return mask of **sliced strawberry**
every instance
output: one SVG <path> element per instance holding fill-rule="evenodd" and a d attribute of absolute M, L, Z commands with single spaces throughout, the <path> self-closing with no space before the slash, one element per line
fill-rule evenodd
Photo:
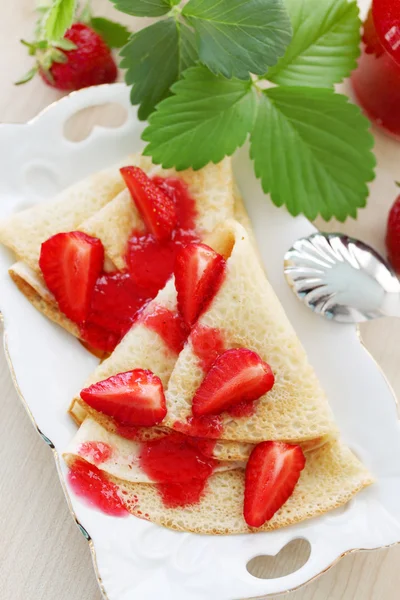
<path fill-rule="evenodd" d="M 166 403 L 161 380 L 149 370 L 137 369 L 112 376 L 107 379 L 94 384 L 80 392 L 81 398 L 90 406 L 96 410 L 114 418 L 120 424 L 130 426 L 152 426 L 160 423 L 167 414 Z"/>
<path fill-rule="evenodd" d="M 154 235 L 158 241 L 165 241 L 170 238 L 174 229 L 177 225 L 177 218 L 175 202 L 172 198 L 162 191 L 139 167 L 124 167 L 120 169 L 121 174 L 144 221 L 150 233 Z"/>
<path fill-rule="evenodd" d="M 252 452 L 247 464 L 245 478 L 244 513 L 244 517 L 247 524 L 252 527 L 259 527 L 272 518 L 278 509 L 282 507 L 292 494 L 305 465 L 306 459 L 300 446 L 292 445 L 281 442 L 267 441 L 257 445 Z"/>
<path fill-rule="evenodd" d="M 74 322 L 80 323 L 86 319 L 90 307 L 91 299 L 96 282 L 103 268 L 104 258 L 104 249 L 100 240 L 80 232 L 57 233 L 42 244 L 39 264 L 47 286 L 54 295 L 61 311 Z"/>
<path fill-rule="evenodd" d="M 274 376 L 269 365 L 261 359 L 259 355 L 249 349 L 241 348 L 228 350 L 217 357 L 193 398 L 192 411 L 196 417 L 207 415 L 216 415 L 240 403 L 250 403 L 270 391 L 274 384 Z"/>
<path fill-rule="evenodd" d="M 208 246 L 204 244 L 196 243 L 191 243 L 184 247 L 178 252 L 175 263 L 175 282 L 178 298 L 178 306 L 184 320 L 189 327 L 192 327 L 195 322 L 203 311 L 207 308 L 221 285 L 226 263 L 223 257 Z"/>

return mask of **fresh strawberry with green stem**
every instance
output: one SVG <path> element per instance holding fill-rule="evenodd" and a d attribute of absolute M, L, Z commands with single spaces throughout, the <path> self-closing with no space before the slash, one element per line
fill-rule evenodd
<path fill-rule="evenodd" d="M 160 242 L 170 239 L 173 231 L 177 225 L 177 220 L 176 207 L 172 198 L 162 191 L 162 189 L 151 180 L 142 169 L 134 166 L 128 166 L 120 169 L 121 174 L 142 217 L 150 233 Z"/>
<path fill-rule="evenodd" d="M 268 441 L 259 444 L 254 448 L 247 463 L 245 477 L 244 512 L 245 521 L 251 527 L 260 527 L 274 515 L 286 502 L 292 494 L 302 471 L 305 466 L 306 459 L 300 446 L 287 444 L 282 442 Z"/>
<path fill-rule="evenodd" d="M 400 193 L 394 203 L 389 213 L 387 225 L 386 244 L 389 260 L 396 272 L 400 273 Z M 400 183 L 396 183 L 398 187 L 400 187 Z"/>
<path fill-rule="evenodd" d="M 274 376 L 269 365 L 261 359 L 257 353 L 245 348 L 226 350 L 216 359 L 195 394 L 192 404 L 192 411 L 195 418 L 207 415 L 217 415 L 241 403 L 251 403 L 272 389 L 274 382 Z"/>
<path fill-rule="evenodd" d="M 42 244 L 39 263 L 46 285 L 55 297 L 61 311 L 70 319 L 76 323 L 81 323 L 87 318 L 89 311 L 92 297 L 96 282 L 103 269 L 104 259 L 104 249 L 100 240 L 81 232 L 57 233 Z"/>
<path fill-rule="evenodd" d="M 74 23 L 67 31 L 61 40 L 53 42 L 41 40 L 33 43 L 23 42 L 29 49 L 30 54 L 36 57 L 36 65 L 28 74 L 17 83 L 26 83 L 38 72 L 47 84 L 60 90 L 67 91 L 72 91 L 91 86 L 107 83 L 113 83 L 117 77 L 117 67 L 110 49 L 100 35 L 85 23 Z"/>
<path fill-rule="evenodd" d="M 165 397 L 161 380 L 149 370 L 137 369 L 118 374 L 96 383 L 81 391 L 81 398 L 90 406 L 96 410 L 114 418 L 120 425 L 135 426 L 152 426 L 161 423 L 167 413 Z"/>
<path fill-rule="evenodd" d="M 201 314 L 209 305 L 221 284 L 226 264 L 225 259 L 211 248 L 205 244 L 197 243 L 192 243 L 183 247 L 178 253 L 176 257 L 174 274 L 178 300 L 178 308 L 187 326 L 192 327 Z"/>

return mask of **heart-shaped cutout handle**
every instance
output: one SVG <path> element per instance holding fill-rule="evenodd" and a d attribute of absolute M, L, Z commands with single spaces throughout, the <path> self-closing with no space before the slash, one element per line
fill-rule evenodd
<path fill-rule="evenodd" d="M 127 120 L 127 109 L 119 103 L 111 102 L 107 102 L 93 106 L 88 106 L 77 111 L 70 116 L 64 123 L 63 132 L 65 138 L 70 141 L 75 142 L 80 142 L 88 138 L 91 134 L 94 128 L 98 127 L 107 128 L 117 128 L 122 126 Z"/>
<path fill-rule="evenodd" d="M 305 538 L 297 538 L 287 543 L 276 555 L 259 555 L 251 559 L 246 566 L 248 572 L 255 577 L 261 579 L 274 579 L 286 576 L 295 572 L 305 565 L 309 558 L 311 553 L 311 545 Z"/>

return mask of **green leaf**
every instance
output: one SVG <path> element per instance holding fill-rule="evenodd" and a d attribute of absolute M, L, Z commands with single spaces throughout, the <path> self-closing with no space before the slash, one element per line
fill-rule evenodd
<path fill-rule="evenodd" d="M 21 85 L 28 82 L 29 81 L 35 76 L 38 71 L 38 68 L 36 64 L 31 70 L 27 72 L 24 76 L 17 81 L 16 80 L 15 85 Z"/>
<path fill-rule="evenodd" d="M 132 105 L 141 104 L 137 114 L 141 120 L 146 120 L 158 103 L 169 95 L 171 85 L 178 80 L 185 69 L 193 64 L 197 58 L 194 35 L 189 28 L 173 19 L 165 19 L 135 33 L 120 54 L 123 58 L 120 67 L 128 69 L 125 78 L 128 85 L 133 85 L 131 96 Z"/>
<path fill-rule="evenodd" d="M 57 40 L 62 38 L 67 30 L 73 22 L 76 8 L 76 0 L 55 0 L 47 15 L 44 27 L 46 36 L 48 40 Z"/>
<path fill-rule="evenodd" d="M 50 42 L 50 45 L 57 48 L 67 51 L 73 50 L 77 48 L 77 46 L 75 43 L 68 39 L 63 38 L 61 39 L 56 41 Z"/>
<path fill-rule="evenodd" d="M 165 15 L 171 10 L 171 5 L 178 3 L 170 0 L 111 0 L 114 4 L 116 9 L 122 12 L 139 17 L 155 17 Z"/>
<path fill-rule="evenodd" d="M 285 0 L 291 20 L 293 29 L 293 38 L 285 54 L 276 65 L 267 71 L 266 78 L 278 84 L 285 85 L 304 85 L 318 87 L 328 87 L 348 76 L 356 66 L 356 61 L 359 55 L 360 31 L 360 22 L 356 1 L 340 0 Z"/>
<path fill-rule="evenodd" d="M 275 64 L 279 57 L 283 55 L 291 38 L 291 28 L 290 21 L 282 0 L 203 0 L 190 0 L 181 13 L 195 29 L 198 44 L 200 59 L 213 73 L 222 75 L 228 78 L 235 77 L 242 79 L 249 79 L 249 73 L 263 75 L 268 67 Z"/>
<path fill-rule="evenodd" d="M 39 39 L 43 37 L 44 33 L 43 28 L 44 28 L 44 24 L 47 18 L 47 15 L 51 8 L 51 5 L 47 4 L 47 0 L 46 0 L 46 4 L 41 5 L 37 6 L 35 10 L 38 15 L 35 25 L 34 31 L 35 39 Z"/>
<path fill-rule="evenodd" d="M 335 217 L 342 222 L 350 215 L 356 218 L 357 208 L 365 206 L 368 193 L 366 182 L 373 180 L 376 161 L 372 152 L 373 138 L 368 130 L 369 123 L 357 106 L 349 103 L 348 98 L 326 88 L 276 87 L 264 91 L 260 98 L 256 122 L 251 138 L 251 156 L 254 161 L 256 175 L 260 178 L 265 192 L 270 192 L 273 201 L 278 207 L 284 204 L 292 215 L 303 213 L 310 219 L 314 219 L 319 213 L 326 220 Z"/>
<path fill-rule="evenodd" d="M 182 79 L 172 86 L 173 96 L 161 102 L 149 120 L 149 125 L 141 137 L 149 143 L 145 149 L 144 154 L 152 156 L 154 162 L 166 168 L 174 166 L 179 170 L 189 168 L 200 169 L 209 162 L 218 163 L 225 155 L 231 156 L 236 148 L 244 143 L 253 126 L 256 110 L 256 92 L 250 81 L 243 81 L 236 79 L 228 80 L 220 76 L 215 76 L 204 66 L 196 66 L 185 71 Z"/>
<path fill-rule="evenodd" d="M 130 31 L 123 25 L 105 18 L 99 17 L 93 17 L 90 22 L 91 27 L 101 36 L 110 48 L 121 48 L 127 43 L 130 37 Z"/>
<path fill-rule="evenodd" d="M 63 52 L 62 51 L 55 48 L 54 47 L 49 54 L 49 59 L 50 57 L 51 62 L 62 63 L 66 63 L 68 60 L 67 55 Z"/>
<path fill-rule="evenodd" d="M 92 13 L 91 0 L 87 0 L 83 6 L 80 12 L 79 17 L 79 21 L 88 25 L 90 25 L 90 22 L 92 18 Z"/>

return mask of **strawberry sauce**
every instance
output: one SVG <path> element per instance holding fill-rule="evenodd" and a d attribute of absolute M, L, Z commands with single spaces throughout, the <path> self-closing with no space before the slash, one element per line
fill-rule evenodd
<path fill-rule="evenodd" d="M 149 301 L 153 299 L 168 280 L 173 272 L 176 253 L 183 246 L 198 239 L 195 229 L 196 207 L 194 199 L 190 197 L 185 183 L 177 178 L 166 178 L 156 177 L 152 179 L 176 204 L 177 224 L 169 240 L 160 242 L 150 233 L 140 233 L 133 231 L 127 247 L 126 260 L 128 267 L 127 271 L 102 274 L 97 280 L 88 317 L 83 324 L 79 324 L 82 337 L 92 348 L 110 353 L 129 330 Z M 184 340 L 178 331 L 178 324 L 174 327 L 175 331 L 171 336 L 167 334 L 161 318 L 152 322 L 152 328 L 162 333 L 172 350 L 180 352 Z"/>
<path fill-rule="evenodd" d="M 169 508 L 177 508 L 199 503 L 203 495 L 207 483 L 207 479 L 194 479 L 188 484 L 187 482 L 183 483 L 157 484 L 157 488 L 160 495 L 165 506 Z"/>
<path fill-rule="evenodd" d="M 257 401 L 253 401 L 251 402 L 242 402 L 234 406 L 227 410 L 228 414 L 234 417 L 250 417 L 254 415 L 256 411 L 257 405 Z"/>
<path fill-rule="evenodd" d="M 158 333 L 172 352 L 179 354 L 183 347 L 188 335 L 189 331 L 179 313 L 171 311 L 164 307 L 160 306 L 156 306 L 150 314 L 143 315 L 142 322 L 150 329 Z"/>
<path fill-rule="evenodd" d="M 98 465 L 107 461 L 112 457 L 113 453 L 112 447 L 108 444 L 103 442 L 89 441 L 91 442 L 85 442 L 81 444 L 78 451 L 79 455 L 86 459 L 90 459 L 97 465 Z"/>
<path fill-rule="evenodd" d="M 225 346 L 222 332 L 216 328 L 212 328 L 198 324 L 193 329 L 190 336 L 190 340 L 193 350 L 193 351 L 199 360 L 202 368 L 206 372 L 208 372 L 216 358 L 225 350 Z"/>
<path fill-rule="evenodd" d="M 214 416 L 208 416 L 196 417 L 192 416 L 187 418 L 185 422 L 177 421 L 173 424 L 173 429 L 186 435 L 195 437 L 216 439 L 220 438 L 223 428 L 222 418 L 218 415 Z"/>
<path fill-rule="evenodd" d="M 157 488 L 166 506 L 171 507 L 182 506 L 199 502 L 206 484 L 207 480 L 214 470 L 216 461 L 202 453 L 199 445 L 194 441 L 175 434 L 151 442 L 143 443 L 139 461 L 140 466 L 147 475 L 157 482 Z"/>
<path fill-rule="evenodd" d="M 123 517 L 129 514 L 118 492 L 118 487 L 113 483 L 107 479 L 106 475 L 94 466 L 82 460 L 76 460 L 68 473 L 68 482 L 76 495 L 86 500 L 88 504 L 97 508 L 108 515 Z"/>

